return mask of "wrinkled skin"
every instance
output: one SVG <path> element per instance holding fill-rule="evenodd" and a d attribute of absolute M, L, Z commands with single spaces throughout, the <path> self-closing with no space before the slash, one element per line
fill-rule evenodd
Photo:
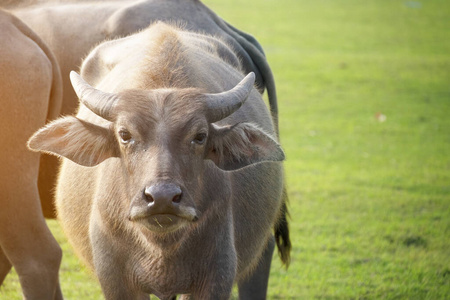
<path fill-rule="evenodd" d="M 0 152 L 0 285 L 13 266 L 17 272 L 25 299 L 62 299 L 58 281 L 58 272 L 62 254 L 59 246 L 46 225 L 40 206 L 37 182 L 40 165 L 40 155 L 29 151 L 26 146 L 26 141 L 34 131 L 45 124 L 46 120 L 56 117 L 61 107 L 61 79 L 58 67 L 54 57 L 40 38 L 18 19 L 4 11 L 0 10 L 0 93 L 1 106 L 0 113 L 1 141 Z"/>
<path fill-rule="evenodd" d="M 107 299 L 145 299 L 147 294 L 154 294 L 161 299 L 170 299 L 176 294 L 183 294 L 185 299 L 229 299 L 233 283 L 239 283 L 241 297 L 264 298 L 273 247 L 272 230 L 278 219 L 282 205 L 283 175 L 281 162 L 285 157 L 275 137 L 275 130 L 268 110 L 253 84 L 254 77 L 250 74 L 236 86 L 243 76 L 236 53 L 219 39 L 191 33 L 160 23 L 138 34 L 99 45 L 84 61 L 81 71 L 82 76 L 88 83 L 73 74 L 72 82 L 82 102 L 77 117 L 63 117 L 37 132 L 29 141 L 30 148 L 64 157 L 57 189 L 57 204 L 60 221 L 77 254 L 95 271 Z M 231 110 L 222 110 L 211 104 L 214 100 L 221 105 L 238 100 Z M 251 295 L 252 290 L 261 294 Z"/>

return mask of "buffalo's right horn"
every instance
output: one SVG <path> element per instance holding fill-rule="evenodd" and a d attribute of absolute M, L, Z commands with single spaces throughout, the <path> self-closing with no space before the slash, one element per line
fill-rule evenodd
<path fill-rule="evenodd" d="M 253 87 L 255 80 L 255 74 L 251 71 L 247 76 L 232 89 L 221 93 L 211 94 L 205 94 L 206 98 L 205 100 L 206 108 L 206 115 L 208 122 L 213 123 L 223 119 L 231 114 L 241 107 L 246 100 L 250 93 Z"/>
<path fill-rule="evenodd" d="M 86 82 L 77 72 L 71 71 L 70 75 L 70 79 L 73 87 L 78 97 L 83 104 L 93 112 L 99 116 L 107 120 L 112 121 L 114 118 L 113 106 L 114 106 L 118 99 L 117 94 L 103 92 L 93 87 Z"/>

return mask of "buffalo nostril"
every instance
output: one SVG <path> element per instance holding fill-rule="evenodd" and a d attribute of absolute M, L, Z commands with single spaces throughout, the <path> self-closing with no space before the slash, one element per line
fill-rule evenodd
<path fill-rule="evenodd" d="M 172 200 L 173 203 L 179 203 L 181 202 L 182 194 L 182 193 L 175 195 Z"/>
<path fill-rule="evenodd" d="M 144 191 L 144 199 L 145 199 L 147 203 L 153 203 L 154 201 L 153 197 L 149 190 L 149 189 L 146 188 Z"/>

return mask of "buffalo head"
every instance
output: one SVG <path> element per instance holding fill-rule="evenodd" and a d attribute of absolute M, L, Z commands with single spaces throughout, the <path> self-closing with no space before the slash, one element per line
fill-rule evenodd
<path fill-rule="evenodd" d="M 273 137 L 252 123 L 241 123 L 225 125 L 217 125 L 228 123 L 224 119 L 240 108 L 249 96 L 253 88 L 255 77 L 252 72 L 232 89 L 218 94 L 203 93 L 197 89 L 126 90 L 116 94 L 103 92 L 89 85 L 77 73 L 71 72 L 72 84 L 82 104 L 77 117 L 71 116 L 61 118 L 51 123 L 34 134 L 29 141 L 29 149 L 64 157 L 82 166 L 93 167 L 103 162 L 117 165 L 115 172 L 120 174 L 125 185 L 124 190 L 129 221 L 141 224 L 153 232 L 163 233 L 173 231 L 199 219 L 205 204 L 202 198 L 205 168 L 212 165 L 205 162 L 209 160 L 222 170 L 231 171 L 262 161 L 280 161 L 284 159 L 284 154 L 279 145 Z"/>

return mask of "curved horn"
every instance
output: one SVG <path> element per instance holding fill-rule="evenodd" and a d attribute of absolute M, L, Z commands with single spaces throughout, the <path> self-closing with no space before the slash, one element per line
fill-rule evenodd
<path fill-rule="evenodd" d="M 213 123 L 223 119 L 231 114 L 241 107 L 241 105 L 245 102 L 251 91 L 253 87 L 255 80 L 255 74 L 251 71 L 247 76 L 232 89 L 221 93 L 211 94 L 205 94 L 206 98 L 205 100 L 206 106 L 206 115 L 208 122 Z"/>
<path fill-rule="evenodd" d="M 73 87 L 78 97 L 83 104 L 93 112 L 99 116 L 107 120 L 112 121 L 114 118 L 114 116 L 112 108 L 118 99 L 117 95 L 110 93 L 103 92 L 94 88 L 87 83 L 80 75 L 73 71 L 71 71 L 70 75 L 70 79 Z"/>

